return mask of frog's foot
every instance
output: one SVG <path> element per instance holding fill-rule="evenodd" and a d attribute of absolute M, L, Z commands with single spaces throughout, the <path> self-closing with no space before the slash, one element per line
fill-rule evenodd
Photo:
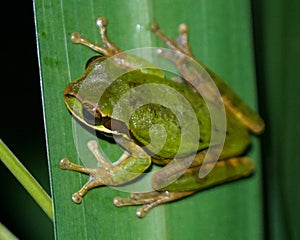
<path fill-rule="evenodd" d="M 81 44 L 86 46 L 97 52 L 106 56 L 112 56 L 116 54 L 121 52 L 119 48 L 111 41 L 109 39 L 106 34 L 107 28 L 107 19 L 104 17 L 99 17 L 96 22 L 98 26 L 100 31 L 100 35 L 103 43 L 103 46 L 93 43 L 86 39 L 78 32 L 76 32 L 72 33 L 71 38 L 72 42 L 77 44 Z"/>
<path fill-rule="evenodd" d="M 66 170 L 70 170 L 90 175 L 90 178 L 86 184 L 77 192 L 72 195 L 72 200 L 76 203 L 80 203 L 84 195 L 91 189 L 100 186 L 105 185 L 109 185 L 114 186 L 126 183 L 138 177 L 145 170 L 150 166 L 151 162 L 150 158 L 143 150 L 143 149 L 133 143 L 129 142 L 127 143 L 128 149 L 132 151 L 132 153 L 127 153 L 123 154 L 119 160 L 114 163 L 112 163 L 103 157 L 99 150 L 97 141 L 89 141 L 87 145 L 97 160 L 99 165 L 95 167 L 90 167 L 82 166 L 75 164 L 71 162 L 66 158 L 62 159 L 59 164 L 60 168 Z M 135 170 L 134 165 L 132 168 L 132 162 L 134 161 L 139 170 Z"/>
<path fill-rule="evenodd" d="M 196 82 L 197 79 L 201 79 L 198 72 L 195 72 L 195 70 L 190 68 L 194 62 L 192 59 L 194 59 L 189 45 L 188 38 L 188 29 L 187 25 L 183 23 L 179 25 L 178 30 L 179 34 L 177 38 L 173 39 L 170 38 L 162 31 L 157 23 L 153 23 L 151 27 L 152 32 L 156 34 L 172 51 L 161 48 L 157 51 L 157 54 L 171 62 L 175 64 L 181 76 L 179 81 L 176 79 L 173 81 L 179 82 L 185 82 L 188 84 Z"/>
<path fill-rule="evenodd" d="M 177 200 L 195 193 L 195 191 L 174 192 L 164 191 L 152 191 L 154 192 L 138 193 L 131 193 L 130 198 L 127 198 L 115 197 L 113 201 L 114 205 L 118 207 L 125 206 L 138 205 L 142 205 L 141 207 L 136 210 L 136 215 L 141 218 L 142 218 L 153 208 L 161 204 Z"/>
<path fill-rule="evenodd" d="M 179 35 L 177 38 L 173 39 L 170 38 L 162 31 L 157 23 L 153 23 L 151 27 L 152 32 L 154 32 L 170 49 L 179 51 L 180 52 L 189 56 L 192 56 L 188 40 L 188 29 L 187 25 L 183 23 L 179 25 L 178 29 Z M 173 60 L 173 59 L 174 58 L 170 59 Z"/>
<path fill-rule="evenodd" d="M 72 196 L 72 198 L 73 202 L 77 203 L 81 203 L 83 196 L 91 189 L 99 186 L 104 185 L 111 179 L 107 177 L 107 172 L 102 168 L 97 168 L 81 166 L 73 163 L 69 161 L 69 159 L 65 158 L 60 161 L 59 165 L 61 169 L 75 171 L 87 174 L 91 176 L 87 183 L 77 192 L 75 192 Z"/>

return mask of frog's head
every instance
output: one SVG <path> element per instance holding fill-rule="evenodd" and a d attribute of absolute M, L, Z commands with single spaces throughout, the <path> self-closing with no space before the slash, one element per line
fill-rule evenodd
<path fill-rule="evenodd" d="M 127 133 L 127 128 L 126 124 L 112 117 L 112 110 L 115 99 L 110 91 L 110 87 L 111 82 L 108 81 L 106 74 L 100 74 L 97 70 L 97 65 L 103 61 L 103 57 L 97 57 L 92 59 L 87 65 L 87 68 L 84 75 L 75 81 L 70 83 L 64 90 L 64 101 L 71 114 L 78 120 L 85 125 L 100 132 L 110 134 L 116 134 Z"/>
<path fill-rule="evenodd" d="M 74 117 L 85 125 L 91 128 L 101 131 L 105 131 L 105 128 L 102 127 L 105 122 L 109 117 L 101 111 L 99 105 L 94 102 L 90 99 L 85 99 L 83 95 L 80 91 L 80 86 L 84 76 L 76 81 L 69 84 L 64 92 L 64 101 L 67 107 L 70 112 Z"/>

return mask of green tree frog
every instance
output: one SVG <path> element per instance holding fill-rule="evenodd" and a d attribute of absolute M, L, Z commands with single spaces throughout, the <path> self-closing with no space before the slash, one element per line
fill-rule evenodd
<path fill-rule="evenodd" d="M 151 181 L 152 191 L 140 192 L 132 192 L 129 198 L 114 197 L 113 202 L 115 206 L 142 205 L 136 210 L 137 217 L 143 217 L 155 206 L 183 198 L 209 187 L 248 176 L 254 171 L 254 165 L 251 159 L 243 155 L 250 142 L 250 131 L 258 135 L 264 131 L 264 122 L 258 114 L 253 111 L 214 73 L 193 57 L 188 41 L 188 30 L 185 24 L 179 25 L 179 36 L 175 39 L 171 39 L 159 28 L 158 24 L 153 24 L 150 29 L 167 45 L 171 52 L 161 49 L 161 57 L 172 62 L 180 74 L 180 78 L 167 77 L 161 69 L 153 67 L 140 57 L 124 54 L 106 35 L 107 19 L 100 16 L 97 20 L 103 45 L 98 45 L 89 41 L 76 31 L 71 37 L 73 42 L 85 45 L 100 54 L 88 61 L 84 75 L 67 86 L 64 92 L 64 100 L 68 109 L 77 120 L 100 133 L 113 136 L 117 143 L 124 149 L 124 153 L 117 162 L 112 163 L 103 156 L 96 141 L 89 141 L 88 146 L 99 163 L 96 167 L 80 166 L 65 158 L 60 161 L 60 168 L 79 172 L 90 175 L 88 182 L 77 192 L 73 194 L 72 198 L 75 203 L 80 203 L 83 197 L 90 189 L 103 185 L 116 186 L 126 184 L 138 179 L 153 163 L 162 167 L 153 174 Z M 202 76 L 192 68 L 186 59 L 190 59 L 203 67 L 211 78 L 218 89 L 218 94 L 211 90 L 206 81 L 201 80 Z M 224 129 L 213 123 L 211 113 L 222 113 L 221 104 L 225 109 L 224 113 L 226 124 Z M 128 92 L 132 93 L 142 86 L 147 86 L 141 89 L 139 95 L 147 104 L 137 104 L 138 100 L 127 96 L 121 105 L 116 103 Z M 223 144 L 211 142 L 213 132 L 224 138 Z M 160 96 L 166 104 L 160 104 L 152 96 Z M 183 98 L 173 98 L 172 90 Z M 182 137 L 182 132 L 184 128 L 190 129 Z M 199 94 L 196 88 L 207 89 Z M 109 58 L 113 59 L 110 64 L 104 64 Z M 167 108 L 168 103 L 176 107 L 172 109 Z M 131 112 L 130 106 L 134 106 L 136 110 Z M 188 128 L 194 124 L 196 121 L 196 127 Z M 178 116 L 182 116 L 183 121 L 180 121 Z M 204 174 L 200 176 L 201 169 Z M 162 143 L 156 144 L 162 139 Z M 209 101 L 210 107 L 206 106 Z M 116 77 L 111 80 L 112 75 Z M 190 107 L 186 107 L 186 102 Z"/>

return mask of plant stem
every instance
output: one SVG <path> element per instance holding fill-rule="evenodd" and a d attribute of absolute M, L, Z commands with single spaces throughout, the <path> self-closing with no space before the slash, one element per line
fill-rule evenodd
<path fill-rule="evenodd" d="M 0 138 L 0 159 L 23 186 L 48 216 L 52 221 L 53 219 L 52 204 L 52 200 L 46 192 L 24 166 L 17 158 L 9 149 Z"/>
<path fill-rule="evenodd" d="M 18 238 L 16 237 L 1 223 L 0 224 L 0 239 L 12 240 L 16 240 Z"/>

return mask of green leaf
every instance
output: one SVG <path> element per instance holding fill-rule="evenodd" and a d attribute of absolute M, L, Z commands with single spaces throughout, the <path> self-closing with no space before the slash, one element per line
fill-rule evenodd
<path fill-rule="evenodd" d="M 262 222 L 261 181 L 258 140 L 254 139 L 249 155 L 256 161 L 256 174 L 251 178 L 214 188 L 173 203 L 160 206 L 153 210 L 143 220 L 135 217 L 135 207 L 116 208 L 112 203 L 113 196 L 124 195 L 116 189 L 104 187 L 90 191 L 79 206 L 70 201 L 72 193 L 77 191 L 89 178 L 78 173 L 62 171 L 58 166 L 60 159 L 67 157 L 80 164 L 80 158 L 75 147 L 85 148 L 84 143 L 74 141 L 74 134 L 79 134 L 72 127 L 72 118 L 63 103 L 62 93 L 67 84 L 83 74 L 85 63 L 94 53 L 82 46 L 71 44 L 70 35 L 73 31 L 79 31 L 90 40 L 100 43 L 98 32 L 95 21 L 98 16 L 106 16 L 109 22 L 109 36 L 121 49 L 126 50 L 140 47 L 163 46 L 149 30 L 150 23 L 157 21 L 167 34 L 176 37 L 179 23 L 186 22 L 190 29 L 193 54 L 218 74 L 252 106 L 256 108 L 256 92 L 253 62 L 250 9 L 249 2 L 245 0 L 213 1 L 209 0 L 163 1 L 135 1 L 49 0 L 35 0 L 35 10 L 41 74 L 50 169 L 55 216 L 56 239 L 193 239 L 201 237 L 212 239 L 263 239 Z M 110 144 L 102 142 L 102 149 L 112 158 L 117 157 L 120 151 Z"/>

